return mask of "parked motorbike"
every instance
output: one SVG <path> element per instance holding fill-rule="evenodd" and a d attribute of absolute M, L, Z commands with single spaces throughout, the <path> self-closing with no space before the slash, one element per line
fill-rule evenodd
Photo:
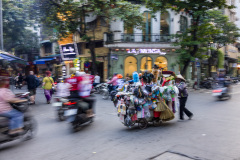
<path fill-rule="evenodd" d="M 70 99 L 67 105 L 69 106 L 69 109 L 64 112 L 64 116 L 68 117 L 67 118 L 67 121 L 71 123 L 73 130 L 74 131 L 78 131 L 79 129 L 82 125 L 92 123 L 93 121 L 94 116 L 92 114 L 93 110 L 91 109 L 89 109 L 89 105 L 81 100 L 77 99 Z"/>
<path fill-rule="evenodd" d="M 22 87 L 22 83 L 16 83 L 15 85 L 15 89 L 21 89 Z"/>
<path fill-rule="evenodd" d="M 208 79 L 203 79 L 205 80 L 201 81 L 199 87 L 200 85 L 200 88 L 212 89 L 213 87 L 212 88 L 213 80 L 212 78 L 206 78 Z"/>
<path fill-rule="evenodd" d="M 35 120 L 29 111 L 29 106 L 27 103 L 27 101 L 23 101 L 25 102 L 11 103 L 11 105 L 12 107 L 17 110 L 23 113 L 24 115 L 24 121 L 23 132 L 9 135 L 9 119 L 5 117 L 1 116 L 0 117 L 0 144 L 1 144 L 12 141 L 14 140 L 23 138 L 24 140 L 28 140 L 32 138 L 33 138 L 36 133 L 37 124 Z"/>

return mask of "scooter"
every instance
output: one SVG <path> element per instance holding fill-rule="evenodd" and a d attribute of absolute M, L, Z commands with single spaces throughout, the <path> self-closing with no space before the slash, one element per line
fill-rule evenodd
<path fill-rule="evenodd" d="M 94 117 L 92 113 L 93 111 L 93 109 L 89 109 L 89 105 L 83 102 L 83 100 L 75 99 L 70 99 L 68 103 L 69 107 L 69 109 L 64 112 L 64 116 L 68 117 L 67 118 L 67 121 L 71 123 L 72 127 L 72 128 L 74 132 L 79 130 L 80 129 L 82 125 L 92 123 Z"/>
<path fill-rule="evenodd" d="M 230 99 L 231 97 L 231 95 L 229 93 L 230 88 L 228 87 L 220 87 L 222 88 L 217 88 L 212 91 L 212 95 L 218 99 L 218 100 L 222 100 L 224 98 Z"/>
<path fill-rule="evenodd" d="M 24 115 L 24 121 L 23 132 L 18 133 L 9 135 L 9 118 L 2 116 L 0 116 L 0 145 L 14 140 L 21 139 L 28 140 L 34 137 L 36 133 L 37 124 L 36 121 L 30 113 L 29 110 L 29 106 L 26 101 L 23 102 L 11 103 L 11 106 L 15 109 L 23 113 Z"/>
<path fill-rule="evenodd" d="M 26 93 L 21 93 L 15 94 L 15 96 L 21 99 L 26 99 L 29 106 L 29 104 L 31 104 L 30 96 L 30 92 L 24 92 Z"/>

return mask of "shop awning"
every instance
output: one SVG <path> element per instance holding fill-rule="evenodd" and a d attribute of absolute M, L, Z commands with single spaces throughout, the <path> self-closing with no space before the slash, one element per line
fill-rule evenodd
<path fill-rule="evenodd" d="M 42 58 L 44 59 L 39 59 L 34 61 L 34 64 L 45 64 L 45 62 L 53 60 L 55 58 Z"/>
<path fill-rule="evenodd" d="M 22 64 L 26 64 L 26 61 L 18 57 L 8 54 L 0 53 L 0 57 L 2 57 L 0 59 L 4 59 L 8 61 Z"/>
<path fill-rule="evenodd" d="M 44 40 L 40 42 L 41 44 L 46 43 L 51 43 L 51 41 L 49 40 Z"/>

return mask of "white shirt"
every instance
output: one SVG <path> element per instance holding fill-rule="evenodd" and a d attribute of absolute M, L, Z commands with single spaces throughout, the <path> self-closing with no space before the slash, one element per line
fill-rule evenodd
<path fill-rule="evenodd" d="M 95 76 L 94 81 L 94 83 L 100 83 L 100 76 Z"/>
<path fill-rule="evenodd" d="M 57 86 L 57 96 L 60 97 L 66 97 L 70 96 L 70 92 L 71 84 L 67 83 L 58 83 Z"/>

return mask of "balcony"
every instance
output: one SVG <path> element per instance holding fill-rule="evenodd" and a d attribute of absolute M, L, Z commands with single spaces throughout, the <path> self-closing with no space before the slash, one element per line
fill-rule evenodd
<path fill-rule="evenodd" d="M 121 36 L 120 37 L 116 35 L 107 33 L 106 38 L 105 44 L 120 43 L 126 43 L 130 42 L 135 43 L 162 43 L 160 42 L 170 43 L 172 38 L 170 35 L 151 34 L 143 34 L 139 33 L 131 34 L 121 34 Z M 120 38 L 117 38 L 118 37 Z"/>
<path fill-rule="evenodd" d="M 173 46 L 172 47 L 172 42 L 174 42 L 175 41 L 171 35 L 150 34 L 134 33 L 136 34 L 126 34 L 119 32 L 115 32 L 113 33 L 105 33 L 104 38 L 104 46 L 108 48 L 178 48 Z"/>

